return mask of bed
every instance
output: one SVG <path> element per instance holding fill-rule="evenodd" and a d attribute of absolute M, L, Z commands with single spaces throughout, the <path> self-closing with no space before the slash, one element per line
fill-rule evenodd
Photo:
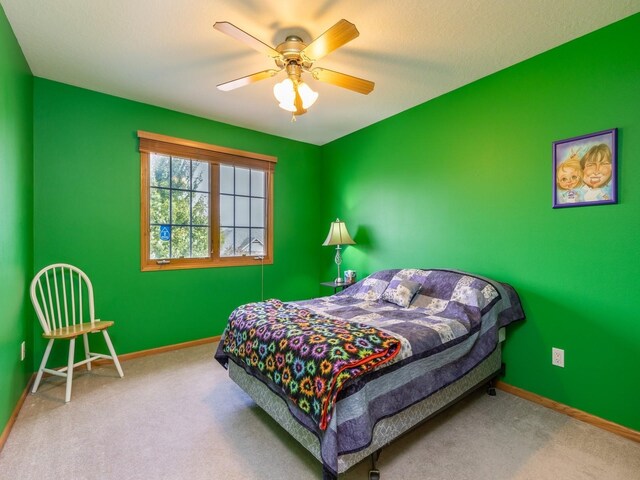
<path fill-rule="evenodd" d="M 229 375 L 251 398 L 321 462 L 324 479 L 333 479 L 363 459 L 377 452 L 388 443 L 479 387 L 488 383 L 502 372 L 501 345 L 505 338 L 505 327 L 525 318 L 517 293 L 511 286 L 465 272 L 437 269 L 392 269 L 377 272 L 334 295 L 296 302 L 265 301 L 241 306 L 233 312 L 214 356 L 229 371 Z M 328 373 L 329 377 L 321 378 L 320 371 Z M 335 364 L 328 367 L 329 356 Z"/>

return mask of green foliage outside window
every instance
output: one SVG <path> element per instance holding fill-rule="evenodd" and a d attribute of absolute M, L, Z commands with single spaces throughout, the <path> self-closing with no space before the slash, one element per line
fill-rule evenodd
<path fill-rule="evenodd" d="M 159 154 L 150 154 L 150 209 L 149 214 L 150 226 L 150 258 L 155 259 L 178 258 L 202 258 L 210 256 L 209 220 L 210 172 L 210 165 L 205 162 Z M 161 239 L 160 231 L 161 226 L 170 226 L 170 239 Z"/>

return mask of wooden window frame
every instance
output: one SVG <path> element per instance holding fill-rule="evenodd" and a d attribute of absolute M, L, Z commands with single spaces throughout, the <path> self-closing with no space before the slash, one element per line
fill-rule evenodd
<path fill-rule="evenodd" d="M 150 271 L 241 266 L 268 264 L 273 264 L 273 202 L 275 164 L 278 162 L 276 157 L 234 149 L 142 131 L 138 131 L 141 172 L 140 226 L 141 230 L 141 271 Z M 209 222 L 211 247 L 210 258 L 176 258 L 159 260 L 150 258 L 150 157 L 152 153 L 176 156 L 199 161 L 207 161 L 210 165 L 210 183 Z M 220 257 L 220 217 L 219 200 L 220 196 L 219 169 L 220 164 L 264 170 L 266 179 L 265 232 L 265 249 L 264 256 L 251 255 L 230 257 Z"/>

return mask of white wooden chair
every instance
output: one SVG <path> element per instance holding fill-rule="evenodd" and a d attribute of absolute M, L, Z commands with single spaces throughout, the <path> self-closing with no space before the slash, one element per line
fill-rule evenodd
<path fill-rule="evenodd" d="M 90 372 L 92 362 L 100 358 L 112 359 L 120 377 L 124 375 L 107 330 L 114 322 L 95 319 L 93 287 L 87 275 L 76 267 L 67 264 L 57 263 L 48 266 L 39 271 L 31 283 L 30 294 L 39 321 L 44 331 L 42 336 L 49 340 L 31 392 L 36 393 L 44 372 L 66 378 L 66 391 L 65 402 L 70 402 L 73 374 L 73 368 L 85 364 Z M 70 340 L 67 366 L 56 370 L 45 367 L 55 340 Z M 111 355 L 90 352 L 87 334 L 101 331 Z M 75 340 L 79 335 L 83 336 L 85 359 L 74 364 Z M 88 310 L 88 318 L 82 313 Z"/>

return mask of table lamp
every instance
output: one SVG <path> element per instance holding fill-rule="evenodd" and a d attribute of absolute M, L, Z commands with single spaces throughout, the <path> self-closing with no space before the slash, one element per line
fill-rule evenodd
<path fill-rule="evenodd" d="M 331 223 L 330 229 L 327 237 L 322 246 L 336 246 L 335 262 L 338 270 L 338 276 L 335 281 L 336 284 L 344 283 L 340 273 L 340 264 L 342 263 L 341 250 L 341 245 L 351 245 L 355 244 L 354 240 L 351 237 L 346 227 L 345 223 L 337 218 L 334 222 Z"/>

